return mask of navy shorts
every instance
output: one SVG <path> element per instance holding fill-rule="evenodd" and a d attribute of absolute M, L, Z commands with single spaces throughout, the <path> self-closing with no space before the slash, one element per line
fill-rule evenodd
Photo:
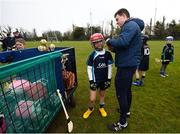
<path fill-rule="evenodd" d="M 97 89 L 93 90 L 94 89 L 90 89 L 94 91 L 97 90 L 106 90 L 108 88 L 105 88 L 105 83 L 104 85 L 105 82 L 106 81 L 102 82 L 98 82 L 96 83 L 97 85 Z"/>
<path fill-rule="evenodd" d="M 142 71 L 146 71 L 149 70 L 149 57 L 144 57 L 141 61 L 139 66 L 138 69 L 138 70 Z"/>

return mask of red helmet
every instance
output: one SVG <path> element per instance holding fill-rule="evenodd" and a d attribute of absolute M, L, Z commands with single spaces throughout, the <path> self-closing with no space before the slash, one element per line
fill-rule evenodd
<path fill-rule="evenodd" d="M 104 36 L 100 33 L 93 33 L 95 34 L 91 35 L 90 40 L 92 43 L 95 42 L 99 41 L 104 40 Z"/>

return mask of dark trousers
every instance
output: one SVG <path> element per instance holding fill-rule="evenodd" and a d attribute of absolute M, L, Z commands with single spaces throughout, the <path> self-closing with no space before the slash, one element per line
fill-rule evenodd
<path fill-rule="evenodd" d="M 125 68 L 117 68 L 117 70 L 115 78 L 116 95 L 117 97 L 120 109 L 120 118 L 119 120 L 121 124 L 125 124 L 126 122 L 126 115 L 128 111 L 129 113 L 132 99 L 131 85 L 132 85 L 133 74 L 135 73 L 136 67 L 127 67 Z"/>
<path fill-rule="evenodd" d="M 169 63 L 170 62 L 164 62 L 164 64 L 163 62 L 160 70 L 160 74 L 166 75 L 164 74 L 166 74 L 166 70 L 167 66 Z"/>

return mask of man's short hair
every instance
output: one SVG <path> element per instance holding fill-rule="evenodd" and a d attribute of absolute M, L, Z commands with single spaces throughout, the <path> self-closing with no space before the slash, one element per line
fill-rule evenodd
<path fill-rule="evenodd" d="M 114 18 L 118 15 L 122 16 L 124 14 L 129 18 L 130 18 L 130 14 L 128 10 L 124 8 L 119 9 L 114 15 Z"/>

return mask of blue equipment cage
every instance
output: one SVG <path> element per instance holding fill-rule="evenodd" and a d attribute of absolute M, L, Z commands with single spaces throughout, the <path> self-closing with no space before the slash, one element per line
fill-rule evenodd
<path fill-rule="evenodd" d="M 44 132 L 61 107 L 59 99 L 56 93 L 56 89 L 60 89 L 61 93 L 64 97 L 64 101 L 71 102 L 73 97 L 73 94 L 78 85 L 77 80 L 76 64 L 75 55 L 75 48 L 59 47 L 52 52 L 46 51 L 40 51 L 36 48 L 27 49 L 19 51 L 12 51 L 4 52 L 0 53 L 0 63 L 11 63 L 6 65 L 0 66 L 0 126 L 0 132 L 39 132 Z"/>

